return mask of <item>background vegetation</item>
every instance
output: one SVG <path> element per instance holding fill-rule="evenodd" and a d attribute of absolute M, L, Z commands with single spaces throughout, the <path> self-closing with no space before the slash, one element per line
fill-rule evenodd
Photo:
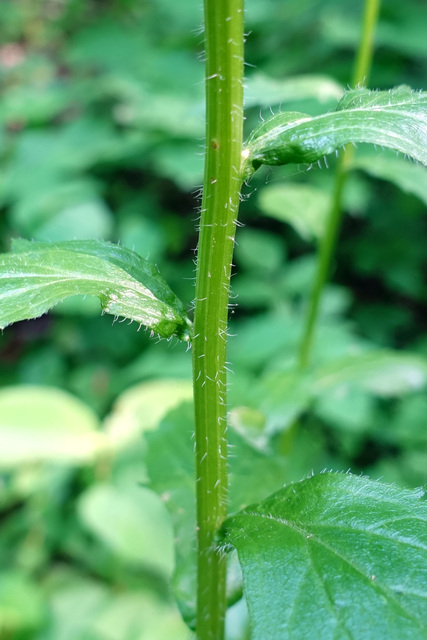
<path fill-rule="evenodd" d="M 252 453 L 274 447 L 276 479 L 253 478 L 263 498 L 276 486 L 326 468 L 350 470 L 411 487 L 427 483 L 427 368 L 425 250 L 427 187 L 424 169 L 386 152 L 375 155 L 361 146 L 346 191 L 344 220 L 333 276 L 325 295 L 310 372 L 298 375 L 294 368 L 315 261 L 315 253 L 333 186 L 333 164 L 260 171 L 247 187 L 236 248 L 230 350 L 230 423 Z M 72 298 L 38 320 L 12 325 L 0 338 L 0 638 L 4 640 L 184 640 L 190 636 L 172 599 L 169 585 L 173 566 L 173 534 L 166 509 L 149 487 L 163 483 L 146 464 L 147 443 L 142 433 L 156 429 L 169 410 L 191 397 L 191 357 L 182 343 L 157 343 L 136 326 L 100 317 L 97 301 Z M 192 0 L 39 0 L 3 0 L 0 11 L 0 162 L 0 241 L 5 251 L 13 237 L 53 241 L 98 238 L 118 242 L 154 260 L 176 294 L 190 306 L 194 293 L 194 262 L 204 134 L 202 8 Z M 247 0 L 247 111 L 248 131 L 268 112 L 267 106 L 315 114 L 332 107 L 350 79 L 362 8 L 357 0 Z M 383 89 L 400 84 L 427 88 L 426 19 L 422 3 L 383 0 L 370 86 Z M 246 638 L 244 608 L 237 604 L 228 622 L 229 640 Z"/>

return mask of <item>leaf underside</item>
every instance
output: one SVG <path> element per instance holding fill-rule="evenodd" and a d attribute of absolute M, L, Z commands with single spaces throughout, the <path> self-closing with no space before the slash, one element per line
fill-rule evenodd
<path fill-rule="evenodd" d="M 261 503 L 249 507 L 225 521 L 221 541 L 237 549 L 244 576 L 245 593 L 249 608 L 254 640 L 305 640 L 310 637 L 325 640 L 425 640 L 427 636 L 427 504 L 423 490 L 404 490 L 352 475 L 325 473 L 283 489 Z"/>
<path fill-rule="evenodd" d="M 272 165 L 280 165 L 292 163 L 312 163 L 350 143 L 371 143 L 398 151 L 427 166 L 427 92 L 416 92 L 405 86 L 401 86 L 389 91 L 373 91 L 363 88 L 347 91 L 339 102 L 335 111 L 314 117 L 302 113 L 290 112 L 279 113 L 262 123 L 252 134 L 248 140 L 243 151 L 243 177 L 248 178 L 261 164 Z"/>
<path fill-rule="evenodd" d="M 18 240 L 13 243 L 12 252 L 0 255 L 0 328 L 4 328 L 11 323 L 40 316 L 67 297 L 81 294 L 99 297 L 103 312 L 135 321 L 162 337 L 168 338 L 174 335 L 188 341 L 190 323 L 186 316 L 184 307 L 158 273 L 157 268 L 132 251 L 106 242 L 94 241 L 72 241 L 53 244 Z"/>

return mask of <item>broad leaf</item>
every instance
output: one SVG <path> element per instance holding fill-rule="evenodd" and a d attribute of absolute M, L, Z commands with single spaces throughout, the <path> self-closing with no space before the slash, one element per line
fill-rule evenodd
<path fill-rule="evenodd" d="M 193 393 L 191 380 L 163 379 L 140 383 L 131 387 L 121 394 L 114 404 L 111 412 L 105 421 L 105 430 L 113 447 L 119 449 L 133 445 L 141 440 L 141 436 L 144 432 L 156 429 L 167 413 L 184 402 L 192 399 Z"/>
<path fill-rule="evenodd" d="M 244 164 L 243 169 L 244 177 L 249 177 L 261 164 L 278 165 L 293 163 L 312 163 L 350 143 L 365 142 L 391 148 L 409 156 L 423 164 L 427 164 L 427 92 L 414 92 L 404 85 L 389 91 L 373 91 L 362 88 L 346 92 L 339 102 L 335 111 L 314 117 L 302 113 L 290 112 L 279 113 L 261 124 L 251 135 L 242 154 Z"/>
<path fill-rule="evenodd" d="M 352 161 L 352 167 L 356 169 L 360 169 L 372 176 L 379 179 L 391 181 L 403 191 L 417 196 L 423 203 L 427 205 L 427 180 L 426 169 L 422 166 L 410 163 L 401 158 L 390 156 L 387 154 L 376 155 L 375 160 L 371 154 L 363 154 L 365 155 L 355 157 Z"/>
<path fill-rule="evenodd" d="M 386 397 L 399 395 L 420 389 L 425 387 L 427 383 L 427 359 L 420 355 L 402 352 L 395 352 L 384 350 L 377 350 L 363 353 L 337 360 L 321 368 L 316 372 L 313 384 L 313 390 L 316 395 L 323 393 L 325 389 L 330 389 L 345 384 L 356 385 L 376 395 Z"/>
<path fill-rule="evenodd" d="M 226 520 L 221 537 L 222 544 L 237 548 L 243 571 L 245 592 L 252 624 L 252 640 L 306 640 L 313 637 L 330 640 L 424 640 L 427 636 L 427 504 L 423 490 L 403 490 L 351 475 L 326 473 L 284 488 L 263 502 L 251 506 Z"/>
<path fill-rule="evenodd" d="M 425 388 L 427 384 L 427 359 L 420 355 L 403 352 L 396 352 L 384 350 L 371 350 L 349 355 L 337 354 L 334 358 L 303 373 L 295 369 L 272 372 L 264 376 L 260 384 L 262 392 L 259 407 L 266 417 L 266 431 L 271 434 L 285 429 L 316 401 L 316 412 L 320 411 L 322 416 L 332 418 L 342 426 L 357 425 L 359 429 L 370 427 L 366 419 L 372 405 L 372 396 L 387 397 L 401 396 Z M 340 337 L 337 329 L 336 340 Z M 344 418 L 346 411 L 348 415 Z"/>
<path fill-rule="evenodd" d="M 326 220 L 331 204 L 331 197 L 325 190 L 308 184 L 289 183 L 281 185 L 274 184 L 262 189 L 259 198 L 259 207 L 265 215 L 290 224 L 304 240 L 317 239 L 323 235 Z"/>
<path fill-rule="evenodd" d="M 245 84 L 245 103 L 246 107 L 257 106 L 268 106 L 310 99 L 316 99 L 323 102 L 340 98 L 343 92 L 343 87 L 333 79 L 327 76 L 317 75 L 301 75 L 278 80 L 257 71 L 249 77 Z"/>
<path fill-rule="evenodd" d="M 46 604 L 44 600 L 44 595 L 37 583 L 30 580 L 26 574 L 17 570 L 7 571 L 4 567 L 0 577 L 0 616 L 2 637 L 17 638 L 30 637 L 26 635 L 30 632 L 32 638 L 36 629 L 40 628 L 45 621 L 46 609 Z"/>
<path fill-rule="evenodd" d="M 162 337 L 177 336 L 181 339 L 189 340 L 189 323 L 182 305 L 159 274 L 157 268 L 130 250 L 108 243 L 97 241 L 73 241 L 54 244 L 29 242 L 20 240 L 13 244 L 13 252 L 0 256 L 0 329 L 19 320 L 36 318 L 67 297 L 79 294 L 93 295 L 99 298 L 103 312 L 138 322 Z"/>
<path fill-rule="evenodd" d="M 190 633 L 183 623 L 175 606 L 171 605 L 160 595 L 153 590 L 139 588 L 143 581 L 138 573 L 138 586 L 131 588 L 117 588 L 116 584 L 110 584 L 105 580 L 97 580 L 84 572 L 80 574 L 67 565 L 62 564 L 49 573 L 43 585 L 49 599 L 49 625 L 34 640 L 122 640 L 164 640 L 169 637 L 178 640 L 190 640 Z"/>
<path fill-rule="evenodd" d="M 54 388 L 31 386 L 5 387 L 0 393 L 0 468 L 11 469 L 23 464 L 32 464 L 40 462 L 79 464 L 93 460 L 97 454 L 107 448 L 107 441 L 103 433 L 99 431 L 100 425 L 98 418 L 90 409 L 79 400 L 64 391 Z"/>
<path fill-rule="evenodd" d="M 144 487 L 137 487 L 132 491 L 106 484 L 92 485 L 79 499 L 78 512 L 80 519 L 87 529 L 99 540 L 106 544 L 113 553 L 119 558 L 140 567 L 143 566 L 168 577 L 172 573 L 173 563 L 173 544 L 171 527 L 166 510 L 156 494 Z"/>

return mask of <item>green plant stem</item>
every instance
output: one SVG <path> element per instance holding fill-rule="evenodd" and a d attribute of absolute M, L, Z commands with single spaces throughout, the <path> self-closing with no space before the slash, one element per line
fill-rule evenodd
<path fill-rule="evenodd" d="M 241 159 L 243 128 L 243 0 L 205 0 L 206 86 L 206 154 L 197 266 L 193 350 L 193 364 L 196 436 L 197 510 L 198 544 L 198 579 L 196 632 L 199 640 L 221 640 L 224 634 L 226 565 L 225 556 L 216 549 L 215 539 L 216 532 L 227 514 L 227 465 L 226 352 L 229 287 L 236 221 L 239 203 L 241 182 Z"/>
<path fill-rule="evenodd" d="M 339 157 L 336 169 L 336 176 L 331 206 L 328 216 L 324 235 L 321 241 L 318 256 L 316 273 L 309 302 L 299 354 L 299 366 L 303 371 L 309 365 L 322 294 L 330 272 L 331 264 L 342 219 L 342 201 L 347 172 L 351 166 L 355 150 L 350 146 Z M 355 61 L 352 82 L 353 86 L 366 84 L 368 79 L 372 63 L 374 36 L 379 14 L 380 0 L 365 0 L 361 37 Z"/>
<path fill-rule="evenodd" d="M 353 71 L 352 84 L 354 86 L 361 84 L 367 85 L 368 80 L 370 73 L 373 57 L 374 39 L 378 18 L 380 8 L 381 0 L 365 0 L 361 37 L 356 57 Z"/>

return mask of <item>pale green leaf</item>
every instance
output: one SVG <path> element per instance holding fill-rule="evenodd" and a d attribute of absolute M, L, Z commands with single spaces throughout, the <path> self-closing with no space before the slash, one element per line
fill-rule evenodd
<path fill-rule="evenodd" d="M 29 242 L 20 240 L 13 243 L 13 252 L 0 255 L 0 328 L 16 321 L 38 317 L 67 297 L 79 294 L 98 296 L 103 312 L 138 322 L 162 337 L 176 336 L 185 340 L 189 339 L 189 323 L 183 306 L 160 276 L 156 267 L 133 252 L 120 246 L 98 241 L 72 241 L 54 244 Z"/>
<path fill-rule="evenodd" d="M 305 75 L 290 77 L 282 79 L 276 79 L 268 76 L 260 72 L 256 72 L 249 77 L 245 83 L 245 104 L 247 107 L 259 105 L 260 106 L 266 106 L 310 99 L 316 99 L 322 102 L 337 99 L 341 96 L 344 90 L 342 86 L 333 79 L 327 76 L 319 75 Z"/>
<path fill-rule="evenodd" d="M 7 571 L 3 568 L 0 578 L 0 629 L 2 638 L 22 638 L 24 632 L 26 638 L 28 632 L 32 633 L 44 623 L 47 613 L 47 609 L 42 590 L 36 582 L 32 582 L 26 574 L 16 571 Z"/>
<path fill-rule="evenodd" d="M 78 504 L 79 517 L 85 526 L 89 530 L 122 560 L 141 566 L 146 566 L 167 576 L 171 574 L 173 566 L 173 543 L 171 527 L 167 513 L 159 499 L 154 493 L 143 487 L 135 487 L 134 491 L 126 491 L 111 485 L 104 484 L 91 486 L 81 497 Z"/>
<path fill-rule="evenodd" d="M 427 384 L 427 361 L 422 355 L 382 350 L 360 351 L 350 355 L 343 355 L 342 346 L 340 352 L 321 364 L 302 374 L 296 369 L 273 371 L 266 375 L 261 383 L 262 397 L 259 408 L 266 414 L 266 429 L 269 434 L 284 430 L 316 401 L 316 411 L 334 423 L 353 428 L 364 429 L 371 427 L 366 419 L 372 406 L 372 396 L 387 397 L 401 396 L 425 388 Z M 341 337 L 335 328 L 335 341 Z"/>
<path fill-rule="evenodd" d="M 399 395 L 417 390 L 425 387 L 427 383 L 427 360 L 420 355 L 402 352 L 382 351 L 375 350 L 362 353 L 336 360 L 318 369 L 313 382 L 313 389 L 316 394 L 322 394 L 326 389 L 349 384 L 355 385 L 376 395 L 385 397 Z"/>
<path fill-rule="evenodd" d="M 167 602 L 153 590 L 117 588 L 117 584 L 113 583 L 109 589 L 106 581 L 97 581 L 85 573 L 81 575 L 63 564 L 50 571 L 43 585 L 49 596 L 50 621 L 47 629 L 33 640 L 163 640 L 170 638 L 176 640 L 190 640 L 190 634 L 174 605 Z"/>
<path fill-rule="evenodd" d="M 409 156 L 423 164 L 427 164 L 427 92 L 415 92 L 404 85 L 389 91 L 373 91 L 363 88 L 347 91 L 339 102 L 335 111 L 314 117 L 302 113 L 290 112 L 279 113 L 263 123 L 252 133 L 242 153 L 244 177 L 249 177 L 261 164 L 280 165 L 291 163 L 312 163 L 350 143 L 366 142 L 390 148 Z"/>
<path fill-rule="evenodd" d="M 99 612 L 93 623 L 94 637 L 101 640 L 163 640 L 169 639 L 178 640 L 192 640 L 191 632 L 183 621 L 176 607 L 162 600 L 153 590 L 150 592 L 130 590 L 126 592 L 115 594 L 106 607 Z"/>
<path fill-rule="evenodd" d="M 358 154 L 352 161 L 352 167 L 356 169 L 360 169 L 372 176 L 383 180 L 387 180 L 393 183 L 403 191 L 414 195 L 427 205 L 427 176 L 426 169 L 422 166 L 410 163 L 401 158 L 391 156 L 387 154 L 376 155 L 375 159 L 369 154 L 359 156 Z"/>
<path fill-rule="evenodd" d="M 427 504 L 423 490 L 404 490 L 351 475 L 326 473 L 286 487 L 261 503 L 253 505 L 226 520 L 221 537 L 222 543 L 237 549 L 243 572 L 245 594 L 248 604 L 252 627 L 252 640 L 304 640 L 311 638 L 332 640 L 424 640 L 427 636 Z"/>
<path fill-rule="evenodd" d="M 66 392 L 55 388 L 29 386 L 5 387 L 0 392 L 0 468 L 13 468 L 23 464 L 42 462 L 77 464 L 93 460 L 96 455 L 106 447 L 106 439 L 99 429 L 100 425 L 97 417 L 86 405 Z"/>
<path fill-rule="evenodd" d="M 266 215 L 291 225 L 300 236 L 306 240 L 318 239 L 323 233 L 325 223 L 331 204 L 331 198 L 327 192 L 312 185 L 306 184 L 288 183 L 283 185 L 274 184 L 262 189 L 258 200 L 261 211 Z"/>
<path fill-rule="evenodd" d="M 155 429 L 168 412 L 183 402 L 191 400 L 193 396 L 193 388 L 190 380 L 170 379 L 163 379 L 140 383 L 133 386 L 120 395 L 114 405 L 111 414 L 105 419 L 105 430 L 114 448 L 118 449 L 131 445 L 140 439 L 142 433 Z"/>

